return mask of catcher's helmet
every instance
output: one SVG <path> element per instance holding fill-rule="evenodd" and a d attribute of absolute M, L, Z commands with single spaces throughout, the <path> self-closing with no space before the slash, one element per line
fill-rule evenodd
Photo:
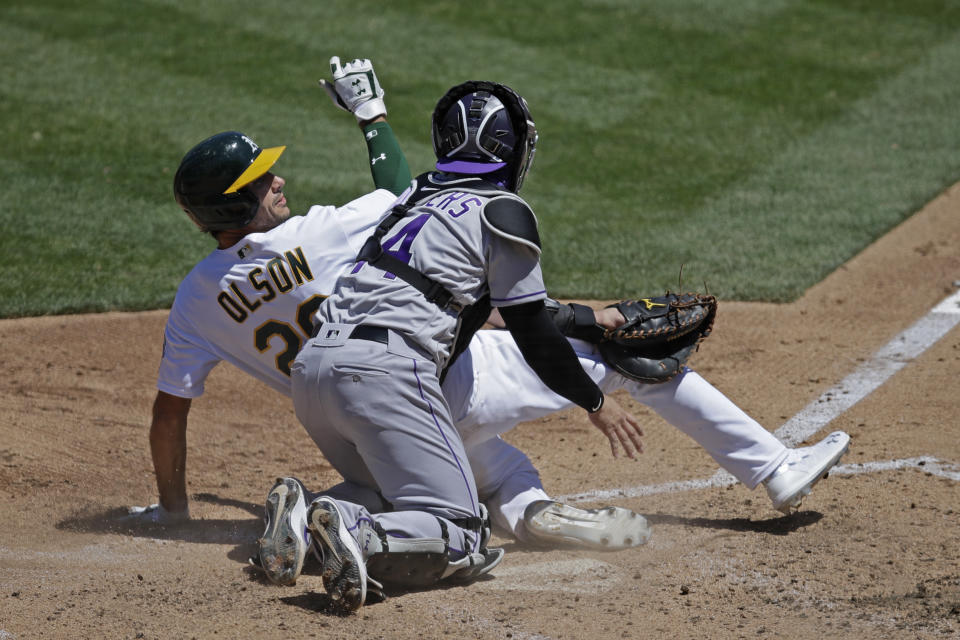
<path fill-rule="evenodd" d="M 184 156 L 174 178 L 174 191 L 177 202 L 199 227 L 208 231 L 215 231 L 243 227 L 253 219 L 258 209 L 259 199 L 244 187 L 266 173 L 285 150 L 285 146 L 262 149 L 248 137 L 236 131 L 218 133 L 197 145 Z"/>
<path fill-rule="evenodd" d="M 436 168 L 442 171 L 466 174 L 486 174 L 506 168 L 506 188 L 514 192 L 518 192 L 533 161 L 538 137 L 535 125 L 524 98 L 504 84 L 481 81 L 470 81 L 451 88 L 437 104 L 432 116 L 432 142 L 437 159 Z"/>

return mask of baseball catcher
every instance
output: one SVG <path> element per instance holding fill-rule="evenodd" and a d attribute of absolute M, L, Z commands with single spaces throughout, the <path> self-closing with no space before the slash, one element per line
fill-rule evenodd
<path fill-rule="evenodd" d="M 679 374 L 687 360 L 703 340 L 710 335 L 717 310 L 717 301 L 714 296 L 692 292 L 686 293 L 667 293 L 660 296 L 621 301 L 608 307 L 621 313 L 625 321 L 614 329 L 605 329 L 595 323 L 593 311 L 588 307 L 576 304 L 561 305 L 553 301 L 549 306 L 555 313 L 555 321 L 563 334 L 597 344 L 600 352 L 606 362 L 624 376 L 642 383 L 653 384 L 666 382 Z"/>

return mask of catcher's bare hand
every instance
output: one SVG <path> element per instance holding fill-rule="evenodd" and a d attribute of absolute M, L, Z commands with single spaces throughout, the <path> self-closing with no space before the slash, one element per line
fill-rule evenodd
<path fill-rule="evenodd" d="M 619 458 L 621 446 L 628 457 L 635 460 L 637 455 L 643 452 L 643 448 L 641 438 L 643 431 L 634 416 L 626 411 L 610 396 L 605 396 L 602 408 L 595 413 L 589 414 L 589 419 L 609 440 L 613 457 Z"/>
<path fill-rule="evenodd" d="M 594 315 L 596 324 L 608 330 L 613 330 L 625 323 L 626 319 L 619 309 L 613 306 L 598 310 L 594 310 Z"/>

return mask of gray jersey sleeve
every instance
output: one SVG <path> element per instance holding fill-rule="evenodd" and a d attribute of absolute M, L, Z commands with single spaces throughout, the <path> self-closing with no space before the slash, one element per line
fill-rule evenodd
<path fill-rule="evenodd" d="M 546 292 L 539 260 L 539 253 L 526 244 L 489 232 L 485 229 L 484 244 L 488 267 L 487 274 L 491 305 L 495 307 L 512 306 L 546 298 Z"/>

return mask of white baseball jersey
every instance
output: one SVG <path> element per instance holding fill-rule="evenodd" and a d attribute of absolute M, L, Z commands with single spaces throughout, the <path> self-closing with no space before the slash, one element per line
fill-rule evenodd
<path fill-rule="evenodd" d="M 160 390 L 179 397 L 192 398 L 202 395 L 206 376 L 219 361 L 224 360 L 289 396 L 289 367 L 303 343 L 311 336 L 312 316 L 324 298 L 333 290 L 337 275 L 353 262 L 361 245 L 397 197 L 388 190 L 377 190 L 340 207 L 314 205 L 305 216 L 295 216 L 265 233 L 253 233 L 231 248 L 214 250 L 191 270 L 179 287 L 168 319 L 157 385 Z"/>

